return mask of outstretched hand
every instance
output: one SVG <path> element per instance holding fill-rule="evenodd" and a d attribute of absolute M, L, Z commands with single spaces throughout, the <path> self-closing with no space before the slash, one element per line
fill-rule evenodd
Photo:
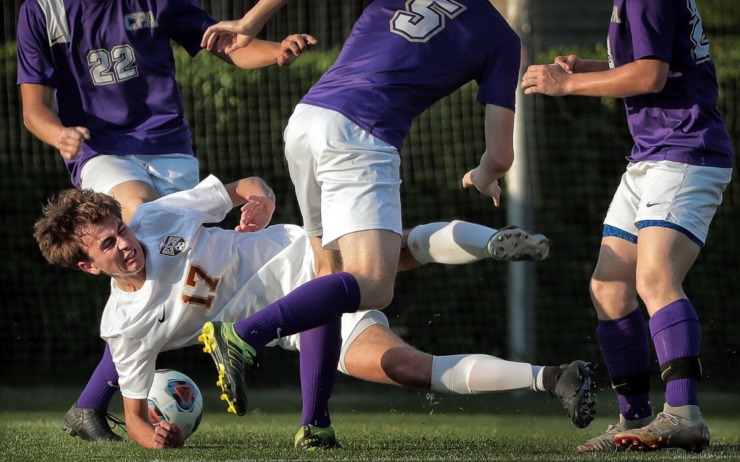
<path fill-rule="evenodd" d="M 215 50 L 221 52 L 231 53 L 239 49 L 248 46 L 256 37 L 260 30 L 250 30 L 243 18 L 238 20 L 224 20 L 207 28 L 202 38 L 201 47 L 211 51 Z"/>
<path fill-rule="evenodd" d="M 564 62 L 545 65 L 530 65 L 522 77 L 521 86 L 526 94 L 540 93 L 551 96 L 562 96 L 566 94 L 565 87 L 566 81 L 573 72 L 571 67 Z"/>
<path fill-rule="evenodd" d="M 474 186 L 480 193 L 492 198 L 494 206 L 498 207 L 500 204 L 501 189 L 497 180 L 490 181 L 483 178 L 480 172 L 480 167 L 476 167 L 465 174 L 462 180 L 462 184 L 463 188 L 468 188 Z"/>
<path fill-rule="evenodd" d="M 281 51 L 279 58 L 278 56 L 277 64 L 281 66 L 290 66 L 301 54 L 307 50 L 309 46 L 313 46 L 317 44 L 317 40 L 313 36 L 306 34 L 293 34 L 286 37 L 281 43 L 280 51 Z"/>
<path fill-rule="evenodd" d="M 247 202 L 241 208 L 241 216 L 239 224 L 234 229 L 239 232 L 252 232 L 260 230 L 266 227 L 270 222 L 275 209 L 275 201 L 265 196 L 252 195 L 247 197 Z"/>

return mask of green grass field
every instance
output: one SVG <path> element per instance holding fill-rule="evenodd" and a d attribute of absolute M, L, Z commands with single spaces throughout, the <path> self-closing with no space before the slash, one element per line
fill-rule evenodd
<path fill-rule="evenodd" d="M 146 450 L 129 441 L 122 443 L 88 443 L 68 436 L 61 429 L 62 416 L 79 390 L 69 389 L 0 389 L 0 461 L 80 461 L 97 460 L 159 461 L 323 460 L 338 461 L 398 460 L 409 461 L 449 460 L 536 461 L 591 460 L 607 461 L 638 460 L 740 460 L 740 395 L 703 394 L 703 410 L 712 434 L 711 448 L 700 455 L 688 454 L 681 450 L 667 450 L 646 454 L 621 454 L 576 455 L 572 449 L 582 441 L 600 433 L 614 420 L 616 411 L 612 404 L 599 402 L 596 420 L 585 430 L 576 429 L 554 401 L 544 394 L 524 393 L 466 397 L 440 396 L 430 397 L 424 392 L 369 386 L 341 387 L 332 400 L 334 425 L 343 449 L 313 453 L 299 453 L 292 448 L 292 437 L 297 429 L 300 413 L 299 391 L 295 389 L 255 391 L 250 394 L 250 413 L 242 418 L 227 414 L 215 390 L 200 385 L 205 396 L 204 417 L 201 426 L 187 442 L 185 448 L 177 450 Z M 613 401 L 610 392 L 604 392 L 602 401 Z M 119 405 L 112 410 L 121 417 Z"/>

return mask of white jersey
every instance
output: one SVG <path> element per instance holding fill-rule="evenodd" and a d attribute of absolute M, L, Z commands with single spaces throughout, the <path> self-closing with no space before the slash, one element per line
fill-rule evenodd
<path fill-rule="evenodd" d="M 156 355 L 161 352 L 195 344 L 202 327 L 208 321 L 235 321 L 253 314 L 315 276 L 313 254 L 308 240 L 300 227 L 291 225 L 275 225 L 255 233 L 242 233 L 215 227 L 203 227 L 204 223 L 220 222 L 233 207 L 225 187 L 216 177 L 209 176 L 193 189 L 172 194 L 140 206 L 130 221 L 130 227 L 146 250 L 146 282 L 142 288 L 134 292 L 124 292 L 112 281 L 111 294 L 102 316 L 101 337 L 108 342 L 116 367 L 123 396 L 135 399 L 145 399 L 154 375 Z M 293 338 L 291 348 L 297 347 Z"/>

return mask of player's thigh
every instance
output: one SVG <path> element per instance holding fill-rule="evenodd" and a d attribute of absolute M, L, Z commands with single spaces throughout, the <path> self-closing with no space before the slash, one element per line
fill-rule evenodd
<path fill-rule="evenodd" d="M 672 228 L 661 226 L 652 226 L 640 229 L 638 243 L 638 255 L 636 273 L 636 285 L 638 293 L 651 314 L 678 299 L 687 298 L 681 286 L 686 276 L 699 254 L 700 248 L 696 243 L 685 234 Z"/>
<path fill-rule="evenodd" d="M 199 163 L 196 157 L 188 154 L 172 153 L 174 154 L 157 155 L 137 156 L 144 164 L 148 178 L 150 178 L 154 188 L 160 196 L 164 196 L 176 192 L 194 188 L 199 182 Z"/>
<path fill-rule="evenodd" d="M 156 192 L 157 197 L 169 194 L 173 192 L 192 188 L 198 183 L 199 173 L 198 161 L 194 156 L 186 154 L 168 154 L 164 155 L 141 156 L 135 155 L 100 155 L 92 158 L 85 164 L 81 173 L 82 180 L 81 187 L 108 194 L 112 189 L 120 184 L 128 182 L 138 182 L 147 184 Z"/>
<path fill-rule="evenodd" d="M 109 194 L 111 190 L 120 184 L 130 182 L 134 182 L 147 183 L 153 190 L 154 188 L 151 178 L 147 175 L 145 167 L 137 160 L 135 156 L 121 155 L 98 155 L 87 161 L 83 167 L 81 174 L 81 187 L 84 189 L 91 189 L 98 192 Z"/>
<path fill-rule="evenodd" d="M 400 189 L 400 158 L 395 148 L 368 135 L 361 139 L 347 142 L 344 146 L 337 146 L 329 150 L 324 150 L 317 168 L 317 178 L 321 188 L 321 215 L 324 246 L 331 245 L 342 236 L 356 232 L 374 230 L 387 230 L 401 236 L 402 228 Z"/>
<path fill-rule="evenodd" d="M 321 236 L 322 232 L 321 215 L 321 188 L 316 178 L 317 153 L 313 149 L 320 149 L 323 144 L 321 140 L 316 141 L 323 131 L 322 114 L 328 110 L 309 105 L 298 104 L 291 116 L 284 132 L 285 154 L 290 176 L 293 183 L 306 234 L 311 237 Z"/>
<path fill-rule="evenodd" d="M 601 243 L 597 263 L 590 282 L 590 289 L 591 297 L 599 319 L 615 319 L 626 315 L 636 307 L 637 290 L 635 284 L 635 275 L 637 260 L 637 247 L 635 243 L 621 237 L 611 236 L 603 236 Z"/>
<path fill-rule="evenodd" d="M 645 176 L 644 186 L 640 191 L 640 198 L 635 215 L 635 226 L 641 230 L 650 227 L 663 227 L 673 229 L 684 234 L 700 247 L 704 245 L 712 219 L 722 201 L 722 195 L 731 178 L 732 169 L 689 165 L 672 161 L 644 162 L 648 166 Z"/>
<path fill-rule="evenodd" d="M 360 309 L 382 309 L 389 305 L 393 296 L 394 286 L 398 265 L 401 239 L 400 235 L 388 230 L 370 230 L 350 233 L 341 237 L 338 242 L 342 260 L 343 271 L 350 273 L 355 277 L 360 288 L 361 302 Z"/>
<path fill-rule="evenodd" d="M 309 236 L 323 236 L 323 245 L 335 248 L 335 242 L 339 237 L 349 233 L 375 229 L 387 229 L 401 234 L 400 181 L 400 158 L 395 147 L 369 134 L 338 112 L 309 105 L 298 105 L 285 132 L 286 156 L 304 221 L 304 228 Z"/>

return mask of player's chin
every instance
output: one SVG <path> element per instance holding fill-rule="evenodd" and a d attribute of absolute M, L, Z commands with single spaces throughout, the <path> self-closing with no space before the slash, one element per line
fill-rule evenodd
<path fill-rule="evenodd" d="M 142 253 L 136 253 L 138 254 L 125 262 L 127 272 L 134 274 L 138 273 L 144 269 L 146 264 L 145 257 Z"/>

